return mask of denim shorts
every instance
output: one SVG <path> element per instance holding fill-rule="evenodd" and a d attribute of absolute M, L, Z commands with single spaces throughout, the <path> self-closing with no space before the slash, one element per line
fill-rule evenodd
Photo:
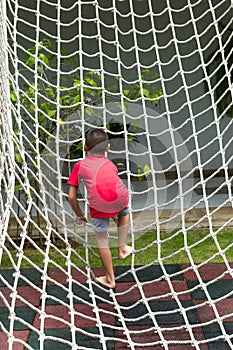
<path fill-rule="evenodd" d="M 91 218 L 92 222 L 92 227 L 94 231 L 99 232 L 104 232 L 108 230 L 109 226 L 109 224 L 110 218 Z M 127 207 L 120 212 L 119 212 L 118 216 L 124 216 L 128 215 L 129 211 L 129 208 Z"/>

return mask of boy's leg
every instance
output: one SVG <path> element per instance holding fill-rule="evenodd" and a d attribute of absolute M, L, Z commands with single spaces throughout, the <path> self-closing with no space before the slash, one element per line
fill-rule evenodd
<path fill-rule="evenodd" d="M 125 215 L 119 215 L 117 223 L 118 231 L 118 256 L 120 259 L 124 259 L 125 258 L 132 253 L 132 247 L 131 247 L 126 244 L 129 227 L 130 219 L 129 214 Z"/>
<path fill-rule="evenodd" d="M 98 282 L 110 288 L 115 288 L 115 277 L 112 262 L 112 257 L 110 249 L 108 243 L 108 233 L 107 231 L 103 232 L 96 232 L 95 230 L 96 237 L 96 241 L 98 250 L 103 267 L 105 272 L 105 276 L 103 276 L 96 278 Z"/>

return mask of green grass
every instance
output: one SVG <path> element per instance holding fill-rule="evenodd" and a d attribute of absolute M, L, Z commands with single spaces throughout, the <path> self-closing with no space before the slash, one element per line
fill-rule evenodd
<path fill-rule="evenodd" d="M 187 232 L 186 236 L 181 232 L 178 231 L 170 233 L 161 233 L 159 248 L 158 250 L 158 240 L 157 233 L 153 231 L 146 233 L 134 241 L 136 251 L 134 265 L 144 265 L 152 263 L 158 263 L 158 258 L 162 259 L 164 264 L 185 263 L 189 263 L 191 258 L 196 264 L 210 259 L 211 262 L 222 262 L 223 258 L 219 251 L 218 244 L 220 249 L 225 255 L 229 262 L 233 261 L 233 230 L 225 230 L 220 232 L 214 237 L 210 236 L 208 231 L 200 231 L 202 232 L 193 231 Z M 18 255 L 18 251 L 6 244 L 3 251 L 1 266 L 2 269 L 12 268 L 16 264 L 20 262 L 20 268 L 27 268 L 34 267 L 33 264 L 40 267 L 44 267 L 44 262 L 46 246 L 40 243 L 40 251 L 34 248 L 29 248 L 25 247 L 22 255 Z M 59 242 L 51 245 L 49 251 L 49 267 L 55 267 L 57 265 L 64 267 L 66 266 L 68 250 L 61 246 L 59 248 Z M 82 245 L 76 244 L 71 242 L 71 252 L 70 259 L 74 265 L 81 267 L 85 267 L 85 249 Z M 89 264 L 93 267 L 97 267 L 101 266 L 101 262 L 95 254 L 97 254 L 96 248 L 92 248 L 89 252 Z M 123 260 L 113 259 L 113 265 L 131 265 L 131 256 Z M 113 257 L 117 257 L 117 249 L 112 247 L 112 253 Z"/>

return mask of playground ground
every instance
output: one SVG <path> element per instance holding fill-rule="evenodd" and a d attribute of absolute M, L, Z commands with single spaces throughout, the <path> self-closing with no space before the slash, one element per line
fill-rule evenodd
<path fill-rule="evenodd" d="M 166 271 L 171 277 L 171 281 L 174 291 L 179 294 L 174 297 L 160 267 L 156 266 L 149 266 L 142 269 L 138 268 L 136 274 L 155 321 L 159 327 L 165 340 L 170 343 L 169 350 L 189 350 L 193 349 L 191 336 L 199 345 L 200 349 L 223 350 L 231 349 L 224 340 L 220 323 L 223 322 L 226 334 L 233 335 L 233 280 L 224 263 L 209 263 L 197 268 L 202 280 L 207 288 L 212 304 L 208 302 L 207 295 L 199 284 L 197 274 L 186 264 L 177 264 L 165 265 Z M 113 349 L 118 350 L 129 349 L 127 335 L 123 331 L 122 317 L 136 350 L 163 350 L 161 339 L 147 309 L 138 285 L 135 280 L 129 266 L 115 267 L 116 276 L 124 276 L 117 280 L 117 284 L 112 293 L 93 282 L 93 293 L 90 295 L 85 274 L 81 274 L 76 270 L 72 270 L 72 278 L 79 283 L 73 285 L 74 315 L 73 327 L 76 327 L 76 343 L 80 348 L 103 349 L 100 338 L 93 301 L 96 303 L 99 316 L 102 323 L 105 337 L 109 337 L 106 343 L 108 350 Z M 14 339 L 13 350 L 20 350 L 27 349 L 26 344 L 35 350 L 40 349 L 39 335 L 41 330 L 45 335 L 44 350 L 58 349 L 65 350 L 71 349 L 70 308 L 70 299 L 66 292 L 67 284 L 66 275 L 58 268 L 49 269 L 46 288 L 45 309 L 46 314 L 41 313 L 42 307 L 40 291 L 42 287 L 41 274 L 35 269 L 23 269 L 19 279 L 14 315 L 10 315 L 7 303 L 11 304 L 13 280 L 14 282 L 13 270 L 1 270 L 0 291 L 4 297 L 0 301 L 0 320 L 2 326 L 0 332 L 0 350 L 9 350 L 8 338 L 7 334 L 10 329 L 10 317 L 14 317 L 13 331 Z M 187 310 L 188 328 L 178 304 Z M 97 277 L 101 273 L 101 269 L 97 268 L 92 270 Z M 41 329 L 41 317 L 45 317 L 44 322 L 44 329 Z M 216 317 L 215 306 L 219 317 Z"/>

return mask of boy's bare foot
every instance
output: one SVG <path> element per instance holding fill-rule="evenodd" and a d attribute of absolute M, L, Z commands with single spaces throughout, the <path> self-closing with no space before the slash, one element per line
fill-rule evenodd
<path fill-rule="evenodd" d="M 119 259 L 123 259 L 130 255 L 131 253 L 132 255 L 132 250 L 133 250 L 131 246 L 125 245 L 125 246 L 120 248 L 119 251 L 118 255 Z"/>
<path fill-rule="evenodd" d="M 109 288 L 115 288 L 115 281 L 113 282 L 108 281 L 106 277 L 107 276 L 99 276 L 101 277 L 96 277 L 97 282 L 98 282 L 103 285 Z"/>

